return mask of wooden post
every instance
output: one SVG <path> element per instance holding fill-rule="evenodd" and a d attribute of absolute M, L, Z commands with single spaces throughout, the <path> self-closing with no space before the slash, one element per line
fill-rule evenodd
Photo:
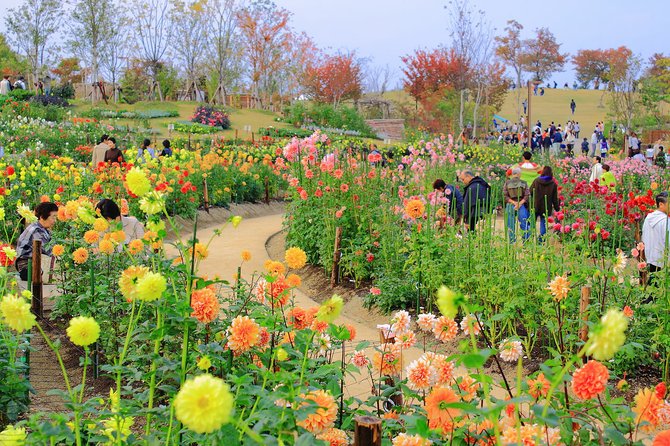
<path fill-rule="evenodd" d="M 251 135 L 251 142 L 254 143 L 255 141 L 254 133 L 252 130 Z"/>
<path fill-rule="evenodd" d="M 38 318 L 42 319 L 43 315 L 43 298 L 42 275 L 41 264 L 42 242 L 39 240 L 33 240 L 32 267 L 32 276 L 31 280 L 32 284 L 32 311 Z"/>
<path fill-rule="evenodd" d="M 581 325 L 579 331 L 579 336 L 582 341 L 586 342 L 588 334 L 588 306 L 590 301 L 591 287 L 589 286 L 584 286 L 581 288 L 580 305 L 579 313 L 580 315 Z"/>
<path fill-rule="evenodd" d="M 204 204 L 204 208 L 207 213 L 209 213 L 209 204 L 208 187 L 207 180 L 205 177 L 203 180 L 203 184 Z"/>
<path fill-rule="evenodd" d="M 354 446 L 381 446 L 382 442 L 382 422 L 379 418 L 368 416 L 359 416 L 355 418 L 354 435 Z"/>
<path fill-rule="evenodd" d="M 235 141 L 237 144 L 238 136 L 238 129 L 235 129 Z"/>
<path fill-rule="evenodd" d="M 269 179 L 266 175 L 264 179 L 265 193 L 265 202 L 268 206 L 269 204 Z"/>
<path fill-rule="evenodd" d="M 331 287 L 333 287 L 339 283 L 339 270 L 340 250 L 340 246 L 342 234 L 342 227 L 338 226 L 336 228 L 334 248 L 333 261 L 333 265 L 331 273 Z"/>

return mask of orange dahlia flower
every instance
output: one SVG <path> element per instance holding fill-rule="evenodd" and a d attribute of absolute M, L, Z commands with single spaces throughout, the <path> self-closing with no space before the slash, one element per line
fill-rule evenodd
<path fill-rule="evenodd" d="M 587 364 L 575 371 L 573 375 L 572 388 L 577 397 L 581 399 L 586 400 L 594 398 L 605 390 L 609 376 L 609 371 L 604 365 L 599 362 L 591 359 Z"/>
<path fill-rule="evenodd" d="M 448 387 L 437 387 L 425 398 L 425 410 L 426 410 L 430 428 L 441 430 L 443 434 L 447 434 L 453 430 L 456 422 L 456 418 L 460 416 L 461 410 L 454 408 L 445 408 L 443 404 L 456 403 L 461 400 L 452 389 Z"/>
<path fill-rule="evenodd" d="M 337 408 L 334 397 L 324 390 L 315 390 L 305 395 L 301 395 L 303 399 L 312 401 L 317 408 L 315 412 L 307 415 L 305 419 L 297 421 L 297 425 L 302 427 L 308 431 L 314 433 L 320 433 L 332 427 L 337 416 Z M 310 403 L 305 402 L 300 406 L 304 406 Z"/>

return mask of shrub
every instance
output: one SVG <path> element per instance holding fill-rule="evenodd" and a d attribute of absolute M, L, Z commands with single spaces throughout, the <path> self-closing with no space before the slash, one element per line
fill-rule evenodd
<path fill-rule="evenodd" d="M 364 118 L 352 107 L 342 106 L 336 108 L 329 104 L 314 104 L 309 108 L 302 102 L 297 102 L 284 110 L 285 117 L 285 121 L 299 127 L 305 127 L 314 128 L 313 126 L 323 129 L 327 128 L 330 133 L 350 133 L 357 132 L 359 136 L 375 138 L 376 134 L 365 122 Z"/>
<path fill-rule="evenodd" d="M 57 86 L 51 90 L 51 95 L 65 99 L 74 99 L 75 95 L 75 91 L 74 86 L 70 83 L 67 83 Z"/>
<path fill-rule="evenodd" d="M 209 105 L 201 105 L 196 108 L 194 115 L 190 118 L 192 122 L 198 123 L 214 127 L 221 127 L 222 129 L 226 129 L 230 128 L 230 120 L 228 115 L 220 108 Z"/>
<path fill-rule="evenodd" d="M 35 95 L 35 93 L 31 91 L 22 89 L 14 89 L 9 92 L 8 96 L 18 101 L 26 101 L 28 100 Z"/>
<path fill-rule="evenodd" d="M 45 106 L 49 106 L 66 107 L 70 105 L 67 100 L 57 96 L 49 95 L 35 95 L 30 100 L 31 102 Z"/>

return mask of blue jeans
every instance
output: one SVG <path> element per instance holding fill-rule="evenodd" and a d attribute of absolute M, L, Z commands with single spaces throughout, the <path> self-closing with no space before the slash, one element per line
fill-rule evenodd
<path fill-rule="evenodd" d="M 540 233 L 539 240 L 541 244 L 544 241 L 546 232 L 547 232 L 546 227 L 546 216 L 542 215 L 538 216 L 540 220 Z"/>
<path fill-rule="evenodd" d="M 518 219 L 522 234 L 523 240 L 527 240 L 530 236 L 529 210 L 525 206 L 521 206 L 518 211 L 514 209 L 514 205 L 508 203 L 506 206 L 507 222 L 508 235 L 511 243 L 515 242 L 516 238 L 516 220 Z"/>

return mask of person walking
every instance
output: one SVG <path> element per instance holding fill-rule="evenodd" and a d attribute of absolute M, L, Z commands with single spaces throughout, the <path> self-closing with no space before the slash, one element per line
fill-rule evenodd
<path fill-rule="evenodd" d="M 573 127 L 573 131 L 576 139 L 579 139 L 579 135 L 581 128 L 579 124 L 579 122 L 575 122 L 574 126 Z"/>
<path fill-rule="evenodd" d="M 459 173 L 458 177 L 465 185 L 463 203 L 463 217 L 467 231 L 474 231 L 477 223 L 483 216 L 487 210 L 489 202 L 489 191 L 490 187 L 486 181 L 480 177 L 475 175 L 470 171 L 464 171 Z"/>
<path fill-rule="evenodd" d="M 583 138 L 583 140 L 581 144 L 582 155 L 584 156 L 588 156 L 589 148 L 589 143 L 587 139 L 588 138 Z"/>
<path fill-rule="evenodd" d="M 528 104 L 527 99 L 524 99 L 523 103 L 522 101 L 523 109 L 523 114 L 526 115 L 527 113 L 527 106 Z"/>
<path fill-rule="evenodd" d="M 576 107 L 576 103 L 575 103 L 574 99 L 571 99 L 570 107 L 573 117 L 575 112 Z"/>
<path fill-rule="evenodd" d="M 643 224 L 641 239 L 644 245 L 644 254 L 650 276 L 648 284 L 652 284 L 655 274 L 664 267 L 666 258 L 668 255 L 668 248 L 667 244 L 669 228 L 668 225 L 668 193 L 665 191 L 658 194 L 655 198 L 657 209 L 646 216 Z"/>
<path fill-rule="evenodd" d="M 561 145 L 563 141 L 563 136 L 561 131 L 560 128 L 556 130 L 555 130 L 552 137 L 552 144 L 551 155 L 556 157 L 559 156 Z"/>
<path fill-rule="evenodd" d="M 592 167 L 590 176 L 589 181 L 589 183 L 593 183 L 597 180 L 599 181 L 602 175 L 603 171 L 601 161 L 601 157 L 597 155 L 594 159 L 594 163 Z"/>
<path fill-rule="evenodd" d="M 534 207 L 535 218 L 540 220 L 540 231 L 539 242 L 541 243 L 545 240 L 546 230 L 546 218 L 552 215 L 553 211 L 560 211 L 560 203 L 558 197 L 558 186 L 553 176 L 553 169 L 549 166 L 544 166 L 542 173 L 539 177 L 535 179 L 530 188 L 531 199 Z"/>
<path fill-rule="evenodd" d="M 35 209 L 35 215 L 38 221 L 29 224 L 21 234 L 17 242 L 17 258 L 14 266 L 19 273 L 21 280 L 26 281 L 28 278 L 28 267 L 33 255 L 33 241 L 38 240 L 42 242 L 42 254 L 50 256 L 52 252 L 52 247 L 47 245 L 51 242 L 51 230 L 57 221 L 58 207 L 55 203 L 49 202 L 42 202 Z"/>
<path fill-rule="evenodd" d="M 99 163 L 104 162 L 105 160 L 105 155 L 107 151 L 110 147 L 108 143 L 109 138 L 107 134 L 103 134 L 100 139 L 99 143 L 93 147 L 92 154 L 92 165 L 94 169 L 98 167 Z"/>
<path fill-rule="evenodd" d="M 596 149 L 598 141 L 598 138 L 597 129 L 594 129 L 594 131 L 591 137 L 590 144 L 590 148 L 588 156 L 591 157 L 595 157 L 596 155 Z"/>
<path fill-rule="evenodd" d="M 506 219 L 508 236 L 510 243 L 516 242 L 516 221 L 518 219 L 524 241 L 530 237 L 529 224 L 529 213 L 527 205 L 530 195 L 530 191 L 527 183 L 520 178 L 522 170 L 520 167 L 516 166 L 511 169 L 511 177 L 503 184 L 503 195 L 506 206 Z"/>

